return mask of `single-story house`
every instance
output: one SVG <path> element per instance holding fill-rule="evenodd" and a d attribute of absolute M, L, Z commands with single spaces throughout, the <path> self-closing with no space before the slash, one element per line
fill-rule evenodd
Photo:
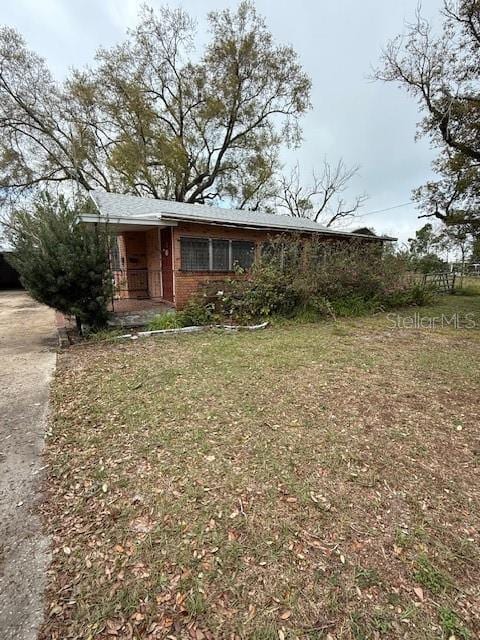
<path fill-rule="evenodd" d="M 180 310 L 202 283 L 221 280 L 231 276 L 236 265 L 249 269 L 264 242 L 276 234 L 292 232 L 308 235 L 314 233 L 328 239 L 342 240 L 363 239 L 369 242 L 381 242 L 394 239 L 384 236 L 373 236 L 327 228 L 308 219 L 246 210 L 239 210 L 111 193 L 93 190 L 91 197 L 97 209 L 97 213 L 81 215 L 84 223 L 108 222 L 117 239 L 112 254 L 112 265 L 118 297 L 149 299 L 166 302 Z"/>

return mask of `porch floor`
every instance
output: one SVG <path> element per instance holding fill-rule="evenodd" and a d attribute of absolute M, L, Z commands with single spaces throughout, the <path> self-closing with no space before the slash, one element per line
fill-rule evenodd
<path fill-rule="evenodd" d="M 141 311 L 154 310 L 158 313 L 171 309 L 173 307 L 169 303 L 147 299 L 123 298 L 125 299 L 116 299 L 110 306 L 110 310 L 116 314 L 140 312 Z"/>
<path fill-rule="evenodd" d="M 146 326 L 153 317 L 159 314 L 165 313 L 172 310 L 172 305 L 165 302 L 159 302 L 148 299 L 120 299 L 114 301 L 111 307 L 113 313 L 109 321 L 109 325 L 115 327 L 129 328 Z"/>

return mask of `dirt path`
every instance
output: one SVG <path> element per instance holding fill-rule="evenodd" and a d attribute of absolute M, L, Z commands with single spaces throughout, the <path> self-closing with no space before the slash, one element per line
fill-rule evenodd
<path fill-rule="evenodd" d="M 43 447 L 48 397 L 48 387 L 55 363 L 54 311 L 35 302 L 23 292 L 0 292 L 0 639 L 5 640 L 34 640 L 43 610 L 42 596 L 48 559 L 48 540 L 42 533 L 35 503 L 38 498 L 38 486 L 42 470 L 41 453 Z"/>

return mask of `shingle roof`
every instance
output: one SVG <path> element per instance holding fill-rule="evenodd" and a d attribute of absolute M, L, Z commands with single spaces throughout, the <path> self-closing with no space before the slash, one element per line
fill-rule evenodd
<path fill-rule="evenodd" d="M 284 215 L 278 215 L 255 211 L 232 209 L 149 198 L 127 195 L 95 190 L 90 193 L 101 215 L 111 219 L 118 218 L 162 219 L 172 221 L 178 220 L 221 224 L 229 225 L 298 231 L 311 231 L 321 233 L 337 235 L 356 235 L 349 232 L 328 228 L 306 218 L 297 218 Z"/>

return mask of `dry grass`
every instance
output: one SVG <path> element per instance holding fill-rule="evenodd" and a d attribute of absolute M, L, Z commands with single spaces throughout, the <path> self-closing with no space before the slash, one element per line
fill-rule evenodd
<path fill-rule="evenodd" d="M 475 638 L 479 635 L 480 570 L 479 435 L 480 329 L 395 329 L 386 315 L 336 324 L 279 326 L 258 334 L 201 334 L 77 348 L 61 357 L 53 393 L 54 411 L 47 453 L 50 469 L 46 518 L 55 541 L 43 639 L 108 638 L 278 639 Z M 448 311 L 475 312 L 480 321 L 480 297 L 446 297 L 434 308 L 420 311 L 424 315 Z"/>

